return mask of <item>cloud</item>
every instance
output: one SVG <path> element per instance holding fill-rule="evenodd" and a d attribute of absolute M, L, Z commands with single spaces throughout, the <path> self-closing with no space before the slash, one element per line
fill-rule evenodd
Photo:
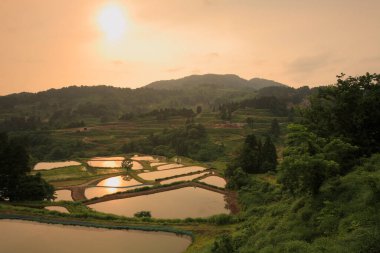
<path fill-rule="evenodd" d="M 197 75 L 202 74 L 202 71 L 199 69 L 193 69 L 191 72 L 192 75 Z"/>
<path fill-rule="evenodd" d="M 121 60 L 114 60 L 113 59 L 112 64 L 117 65 L 121 65 L 125 63 Z"/>
<path fill-rule="evenodd" d="M 165 72 L 172 73 L 178 72 L 184 69 L 183 67 L 179 67 L 175 68 L 170 68 L 165 70 Z"/>
<path fill-rule="evenodd" d="M 216 52 L 213 52 L 205 54 L 200 57 L 200 62 L 205 63 L 210 63 L 218 59 L 219 57 L 220 59 L 220 54 Z"/>
<path fill-rule="evenodd" d="M 296 73 L 303 72 L 301 73 L 308 72 L 312 72 L 321 68 L 327 65 L 330 59 L 330 56 L 326 54 L 319 54 L 321 55 L 308 56 L 304 57 L 300 57 L 291 62 L 288 66 L 288 71 L 291 72 L 298 72 Z"/>
<path fill-rule="evenodd" d="M 206 5 L 212 5 L 216 3 L 216 1 L 214 0 L 203 0 L 203 3 Z"/>
<path fill-rule="evenodd" d="M 361 60 L 363 62 L 379 63 L 380 63 L 380 56 L 373 56 L 371 57 L 366 57 Z"/>

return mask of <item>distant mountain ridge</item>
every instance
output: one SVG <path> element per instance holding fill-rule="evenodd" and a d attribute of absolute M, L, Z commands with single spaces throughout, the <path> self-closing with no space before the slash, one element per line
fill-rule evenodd
<path fill-rule="evenodd" d="M 253 87 L 258 90 L 263 88 L 270 87 L 289 87 L 288 85 L 271 80 L 260 78 L 253 78 L 248 81 L 249 85 Z"/>
<path fill-rule="evenodd" d="M 246 88 L 258 90 L 262 88 L 274 86 L 287 86 L 287 85 L 277 82 L 270 80 L 259 78 L 253 78 L 249 80 L 244 79 L 236 75 L 232 74 L 219 75 L 217 74 L 207 74 L 203 75 L 192 75 L 177 79 L 156 81 L 149 84 L 143 87 L 155 89 L 175 90 L 193 88 L 201 86 L 215 86 L 215 88 L 233 89 L 237 89 Z"/>
<path fill-rule="evenodd" d="M 14 122 L 22 122 L 31 117 L 38 121 L 48 122 L 53 127 L 79 124 L 84 119 L 92 119 L 97 118 L 101 122 L 116 120 L 126 113 L 143 113 L 162 108 L 194 108 L 200 105 L 210 109 L 215 108 L 222 104 L 240 101 L 259 96 L 261 91 L 266 90 L 266 94 L 275 94 L 277 89 L 294 89 L 279 83 L 264 79 L 257 78 L 246 80 L 236 75 L 222 75 L 208 74 L 206 75 L 194 75 L 174 80 L 158 81 L 143 87 L 134 89 L 128 88 L 122 88 L 102 85 L 98 86 L 71 86 L 58 89 L 51 89 L 35 93 L 22 92 L 22 93 L 0 96 L 0 123 L 6 120 Z"/>

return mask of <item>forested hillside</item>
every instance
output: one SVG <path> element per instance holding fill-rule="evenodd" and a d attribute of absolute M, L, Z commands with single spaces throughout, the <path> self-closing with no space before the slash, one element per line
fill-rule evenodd
<path fill-rule="evenodd" d="M 181 79 L 168 81 L 160 81 L 138 89 L 118 88 L 107 86 L 72 86 L 60 89 L 53 89 L 36 93 L 20 93 L 0 97 L 0 131 L 48 129 L 78 127 L 82 127 L 92 123 L 102 123 L 120 120 L 127 120 L 129 115 L 149 115 L 153 110 L 172 109 L 194 109 L 198 106 L 208 109 L 217 108 L 221 104 L 255 97 L 257 92 L 256 88 L 273 85 L 279 87 L 287 87 L 278 83 L 262 79 L 255 79 L 253 84 L 234 75 L 206 75 L 202 76 L 192 76 Z"/>
<path fill-rule="evenodd" d="M 246 138 L 245 147 L 249 151 L 241 152 L 230 164 L 226 174 L 229 178 L 229 188 L 239 190 L 239 198 L 243 208 L 243 212 L 240 217 L 243 221 L 232 234 L 225 234 L 216 239 L 211 252 L 332 252 L 373 253 L 380 252 L 380 203 L 380 156 L 379 152 L 380 140 L 379 130 L 380 86 L 380 76 L 367 74 L 359 77 L 340 77 L 335 85 L 319 88 L 309 101 L 309 105 L 301 110 L 303 116 L 299 122 L 288 126 L 286 141 L 281 160 L 276 171 L 267 170 L 267 174 L 258 174 L 258 164 L 249 161 L 260 161 L 260 146 Z"/>
<path fill-rule="evenodd" d="M 206 87 L 217 89 L 236 90 L 234 89 L 258 90 L 265 87 L 275 86 L 286 87 L 286 85 L 270 80 L 258 78 L 254 78 L 250 80 L 246 80 L 236 75 L 229 74 L 225 75 L 206 74 L 204 75 L 193 75 L 189 76 L 179 79 L 165 80 L 161 81 L 157 81 L 147 85 L 146 87 L 156 89 L 158 90 L 163 89 L 169 90 L 190 89 L 198 88 L 202 89 Z"/>

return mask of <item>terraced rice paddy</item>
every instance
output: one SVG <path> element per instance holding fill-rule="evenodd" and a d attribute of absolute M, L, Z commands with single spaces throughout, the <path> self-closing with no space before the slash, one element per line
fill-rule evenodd
<path fill-rule="evenodd" d="M 58 168 L 66 167 L 71 166 L 80 165 L 81 163 L 74 161 L 66 161 L 62 162 L 42 162 L 38 163 L 34 166 L 33 170 L 48 170 Z"/>
<path fill-rule="evenodd" d="M 168 163 L 162 162 L 153 162 L 149 164 L 151 165 L 149 166 L 154 167 L 167 164 Z"/>
<path fill-rule="evenodd" d="M 125 157 L 119 156 L 115 156 L 111 157 L 94 157 L 89 160 L 100 161 L 122 161 L 126 158 Z"/>
<path fill-rule="evenodd" d="M 157 167 L 157 170 L 164 170 L 176 168 L 182 167 L 185 165 L 179 164 L 165 164 L 167 165 L 162 165 Z"/>
<path fill-rule="evenodd" d="M 156 159 L 154 157 L 150 156 L 138 156 L 136 155 L 130 158 L 133 160 L 138 161 L 156 161 Z"/>
<path fill-rule="evenodd" d="M 204 172 L 204 173 L 195 174 L 187 176 L 173 178 L 171 179 L 160 181 L 160 184 L 163 185 L 170 184 L 175 182 L 188 181 L 192 181 L 192 180 L 203 176 L 207 174 L 208 174 L 208 172 Z"/>
<path fill-rule="evenodd" d="M 115 177 L 111 177 L 103 180 L 99 182 L 96 186 L 111 187 L 125 187 L 137 185 L 141 183 L 134 179 L 128 176 L 117 176 Z"/>
<path fill-rule="evenodd" d="M 122 192 L 135 189 L 137 188 L 146 187 L 146 185 L 139 184 L 134 186 L 128 187 L 123 187 L 119 188 L 115 187 L 90 187 L 86 188 L 85 193 L 85 195 L 87 199 L 91 199 L 97 197 L 101 197 L 106 195 L 113 194 L 118 192 Z"/>
<path fill-rule="evenodd" d="M 218 193 L 200 188 L 194 187 L 187 187 L 179 189 L 134 197 L 107 201 L 89 205 L 89 207 L 97 211 L 107 213 L 132 217 L 136 212 L 143 211 L 150 211 L 153 218 L 174 218 L 201 217 L 206 217 L 217 214 L 225 213 L 229 213 L 229 210 L 225 208 L 226 203 L 223 194 Z"/>
<path fill-rule="evenodd" d="M 159 232 L 146 232 L 130 230 L 114 230 L 73 226 L 56 225 L 44 224 L 33 222 L 6 220 L 0 220 L 0 224 L 2 235 L 0 238 L 0 252 L 9 253 L 15 252 L 42 253 L 71 253 L 75 252 L 88 253 L 107 253 L 105 252 L 120 253 L 130 252 L 137 253 L 181 253 L 189 246 L 191 242 L 190 238 L 169 233 Z"/>
<path fill-rule="evenodd" d="M 198 181 L 203 182 L 210 185 L 216 186 L 221 188 L 225 188 L 226 184 L 226 180 L 221 177 L 217 176 L 210 176 L 200 180 Z"/>
<path fill-rule="evenodd" d="M 55 194 L 57 198 L 56 197 L 55 201 L 71 201 L 73 200 L 71 196 L 71 191 L 69 190 L 58 190 L 54 192 L 56 193 Z"/>
<path fill-rule="evenodd" d="M 94 158 L 88 161 L 87 164 L 92 167 L 105 168 L 121 168 L 122 166 L 122 164 L 125 158 L 123 157 L 97 157 L 99 158 Z M 143 167 L 140 163 L 136 161 L 132 161 L 132 169 L 135 170 L 139 170 L 143 169 Z"/>
<path fill-rule="evenodd" d="M 170 169 L 161 171 L 157 171 L 145 173 L 140 173 L 139 176 L 140 177 L 145 180 L 150 180 L 150 181 L 158 179 L 161 179 L 174 176 L 186 174 L 194 172 L 200 172 L 206 170 L 206 168 L 198 166 L 191 166 L 187 167 L 183 167 L 175 169 Z"/>
<path fill-rule="evenodd" d="M 69 212 L 66 208 L 59 206 L 48 206 L 44 208 L 51 211 L 55 211 L 63 213 L 69 213 Z"/>

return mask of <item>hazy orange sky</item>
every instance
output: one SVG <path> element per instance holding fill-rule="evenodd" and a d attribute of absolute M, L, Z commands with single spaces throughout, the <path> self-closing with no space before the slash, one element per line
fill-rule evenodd
<path fill-rule="evenodd" d="M 247 79 L 254 77 L 267 78 L 295 86 L 333 83 L 336 75 L 342 72 L 352 75 L 362 74 L 366 72 L 380 72 L 380 0 L 374 0 L 190 0 L 117 0 L 113 1 L 99 0 L 0 0 L 0 95 L 24 91 L 36 91 L 72 85 L 94 85 L 103 84 L 125 87 L 139 87 L 156 80 L 177 78 L 193 74 L 215 73 L 220 74 L 233 73 Z M 116 10 L 116 23 L 104 24 L 107 10 Z M 106 31 L 115 24 L 117 31 Z M 121 18 L 122 25 L 118 23 Z"/>

